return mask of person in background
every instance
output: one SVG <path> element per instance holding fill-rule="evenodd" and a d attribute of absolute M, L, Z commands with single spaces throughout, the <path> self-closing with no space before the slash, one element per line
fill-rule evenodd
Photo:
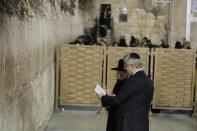
<path fill-rule="evenodd" d="M 180 41 L 176 41 L 175 45 L 175 49 L 182 49 L 183 47 L 183 46 Z"/>
<path fill-rule="evenodd" d="M 117 94 L 121 88 L 119 88 L 123 83 L 123 81 L 122 81 L 126 76 L 127 75 L 125 70 L 124 69 L 124 63 L 123 59 L 119 59 L 118 63 L 118 67 L 114 68 L 111 68 L 112 70 L 117 71 L 117 81 L 113 89 L 112 93 L 115 95 L 117 95 Z M 116 107 L 111 106 L 107 106 L 106 108 L 108 111 L 108 115 L 107 124 L 106 131 L 114 131 L 115 129 L 115 121 L 116 111 Z"/>
<path fill-rule="evenodd" d="M 187 38 L 183 38 L 183 48 L 186 49 L 191 49 L 190 42 L 185 39 Z"/>
<path fill-rule="evenodd" d="M 115 126 L 113 131 L 149 131 L 149 115 L 150 105 L 153 98 L 153 92 L 154 90 L 152 81 L 151 81 L 145 73 L 142 68 L 142 62 L 139 55 L 136 53 L 132 53 L 130 54 L 125 56 L 123 60 L 124 60 L 124 68 L 126 71 L 128 75 L 127 77 L 121 80 L 122 84 L 118 85 L 119 90 L 117 94 L 113 94 L 108 92 L 107 95 L 99 95 L 100 98 L 103 106 L 106 107 L 110 106 L 111 107 L 115 107 L 116 109 L 114 121 L 115 122 L 114 126 Z"/>
<path fill-rule="evenodd" d="M 132 47 L 137 47 L 138 46 L 137 43 L 136 38 L 133 36 L 131 36 L 131 38 L 129 46 Z"/>
<path fill-rule="evenodd" d="M 126 40 L 124 36 L 121 36 L 120 40 L 118 44 L 118 46 L 123 47 L 127 47 L 127 45 Z"/>
<path fill-rule="evenodd" d="M 148 47 L 148 42 L 149 42 L 147 37 L 143 37 L 140 45 L 142 47 Z"/>
<path fill-rule="evenodd" d="M 151 48 L 156 48 L 160 46 L 157 45 L 152 43 L 150 38 L 149 40 L 147 37 L 143 37 L 142 40 L 141 47 L 145 47 L 150 49 L 151 51 Z"/>

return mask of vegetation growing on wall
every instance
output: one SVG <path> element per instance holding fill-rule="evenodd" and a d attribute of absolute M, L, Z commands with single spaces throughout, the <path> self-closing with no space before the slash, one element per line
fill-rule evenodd
<path fill-rule="evenodd" d="M 61 10 L 62 11 L 67 12 L 67 11 L 72 15 L 76 14 L 74 12 L 75 7 L 76 8 L 75 2 L 77 1 L 75 0 L 70 0 L 70 4 L 69 5 L 67 0 L 61 0 L 60 4 Z"/>
<path fill-rule="evenodd" d="M 45 3 L 46 1 L 51 3 L 52 7 L 57 8 L 55 7 L 59 7 L 63 12 L 68 12 L 72 15 L 74 15 L 74 10 L 76 7 L 75 2 L 76 4 L 76 0 L 0 0 L 0 17 L 3 18 L 6 16 L 9 16 L 10 18 L 15 17 L 20 18 L 18 19 L 22 20 L 35 16 L 44 16 L 47 9 L 45 5 Z"/>
<path fill-rule="evenodd" d="M 41 16 L 45 15 L 44 14 L 45 7 L 44 6 L 44 0 L 1 0 L 0 3 L 0 13 L 1 17 L 3 17 L 7 15 L 7 16 L 12 17 L 16 17 L 20 19 L 22 19 L 33 15 L 33 14 Z"/>
<path fill-rule="evenodd" d="M 168 6 L 170 5 L 155 3 L 153 3 L 152 0 L 139 0 L 139 7 L 143 9 L 147 12 L 153 13 L 152 14 L 155 16 L 156 20 L 158 16 L 165 15 L 168 11 Z"/>

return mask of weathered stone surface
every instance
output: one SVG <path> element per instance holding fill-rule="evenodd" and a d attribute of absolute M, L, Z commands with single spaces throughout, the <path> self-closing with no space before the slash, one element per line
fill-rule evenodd
<path fill-rule="evenodd" d="M 191 25 L 191 45 L 193 49 L 197 49 L 197 36 L 196 38 L 197 30 L 197 22 L 192 22 Z"/>
<path fill-rule="evenodd" d="M 175 42 L 178 40 L 182 42 L 183 37 L 187 36 L 186 35 L 186 26 L 187 10 L 187 1 L 185 0 L 173 0 L 172 4 L 171 13 L 171 21 L 170 26 L 171 24 L 170 31 L 170 42 L 172 47 L 174 48 Z"/>
<path fill-rule="evenodd" d="M 69 41 L 74 39 L 83 33 L 83 18 L 77 8 L 73 17 L 69 14 L 63 14 L 58 11 L 57 14 L 59 15 L 53 15 L 49 11 L 45 18 L 33 18 L 25 22 L 21 22 L 14 18 L 5 20 L 0 22 L 0 69 L 0 130 L 3 131 L 39 131 L 39 130 L 43 123 L 49 119 L 53 112 L 54 106 L 54 88 L 55 84 L 54 69 L 55 69 L 54 62 L 54 54 L 55 46 Z"/>

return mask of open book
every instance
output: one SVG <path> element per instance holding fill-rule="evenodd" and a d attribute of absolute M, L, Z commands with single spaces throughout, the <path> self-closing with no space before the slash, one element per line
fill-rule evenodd
<path fill-rule="evenodd" d="M 98 83 L 95 88 L 95 92 L 100 95 L 106 95 L 106 92 L 104 88 L 102 88 Z"/>

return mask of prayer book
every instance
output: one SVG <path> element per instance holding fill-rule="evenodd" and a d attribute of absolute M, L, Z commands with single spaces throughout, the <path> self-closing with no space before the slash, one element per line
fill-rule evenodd
<path fill-rule="evenodd" d="M 95 88 L 95 92 L 99 95 L 106 95 L 106 92 L 104 88 L 102 88 L 98 83 Z"/>

